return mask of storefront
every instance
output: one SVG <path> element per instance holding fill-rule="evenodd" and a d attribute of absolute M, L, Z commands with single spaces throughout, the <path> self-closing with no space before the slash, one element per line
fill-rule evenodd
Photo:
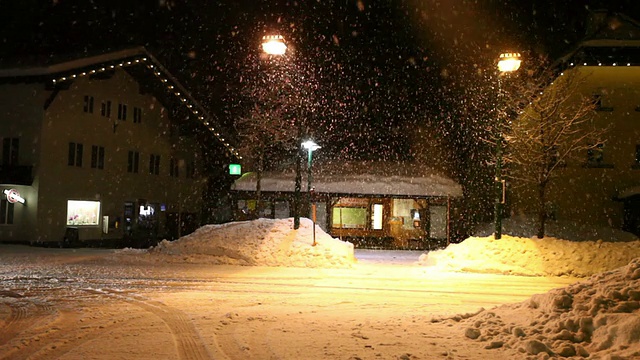
<path fill-rule="evenodd" d="M 314 192 L 313 201 L 316 205 L 316 224 L 332 236 L 351 241 L 357 246 L 369 248 L 416 248 L 425 249 L 446 246 L 451 240 L 452 215 L 455 211 L 456 200 L 460 198 L 462 193 L 460 186 L 444 176 L 429 173 L 422 176 L 415 174 L 340 174 L 325 172 L 314 175 L 313 182 Z M 266 173 L 261 176 L 261 206 L 257 206 L 255 173 L 247 173 L 235 181 L 232 187 L 235 198 L 235 220 L 242 220 L 260 217 L 275 218 L 293 217 L 294 185 L 294 175 L 285 173 Z M 301 217 L 312 218 L 309 195 L 304 189 L 301 193 Z M 307 183 L 303 176 L 302 184 Z"/>

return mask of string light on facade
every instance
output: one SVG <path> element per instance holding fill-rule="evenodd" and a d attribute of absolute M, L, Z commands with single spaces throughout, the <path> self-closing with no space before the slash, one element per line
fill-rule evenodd
<path fill-rule="evenodd" d="M 144 57 L 129 61 L 121 62 L 116 65 L 103 66 L 99 68 L 73 74 L 52 79 L 51 82 L 54 84 L 81 77 L 87 76 L 87 74 L 95 74 L 99 72 L 104 72 L 108 69 L 112 70 L 118 67 L 132 66 L 141 62 L 146 62 L 148 58 Z M 205 120 L 205 116 L 197 115 L 201 113 L 197 108 L 197 104 L 193 104 L 189 99 L 182 97 L 182 93 L 176 90 L 174 94 L 192 113 L 197 116 L 200 121 L 206 126 L 209 126 L 210 132 L 215 132 L 215 128 L 211 126 L 209 122 Z M 162 77 L 162 72 L 153 64 L 146 64 L 146 65 L 162 83 L 168 83 L 169 79 Z M 232 148 L 229 143 L 225 143 L 224 140 L 219 133 L 215 133 L 215 134 L 225 146 L 230 153 L 241 159 L 236 149 Z M 175 85 L 167 84 L 167 89 L 171 91 L 175 89 Z"/>

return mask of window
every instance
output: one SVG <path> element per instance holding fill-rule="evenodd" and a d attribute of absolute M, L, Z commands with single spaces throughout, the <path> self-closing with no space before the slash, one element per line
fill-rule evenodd
<path fill-rule="evenodd" d="M 603 163 L 604 156 L 603 149 L 604 145 L 600 143 L 601 144 L 592 145 L 587 151 L 587 162 L 591 164 L 599 164 Z"/>
<path fill-rule="evenodd" d="M 636 168 L 640 168 L 640 144 L 637 144 L 635 150 L 635 161 L 633 167 Z"/>
<path fill-rule="evenodd" d="M 19 142 L 19 138 L 3 138 L 3 165 L 18 165 Z"/>
<path fill-rule="evenodd" d="M 111 101 L 106 100 L 108 101 L 103 101 L 101 105 L 101 116 L 105 117 L 110 118 L 111 114 Z"/>
<path fill-rule="evenodd" d="M 118 104 L 118 120 L 126 121 L 127 119 L 127 105 L 125 104 L 120 104 L 122 103 Z"/>
<path fill-rule="evenodd" d="M 612 168 L 615 166 L 610 163 L 605 163 L 604 154 L 604 144 L 600 143 L 595 145 L 591 145 L 587 152 L 587 161 L 584 165 L 584 167 L 591 168 Z"/>
<path fill-rule="evenodd" d="M 195 161 L 191 161 L 186 164 L 186 177 L 189 178 L 195 178 L 196 172 Z"/>
<path fill-rule="evenodd" d="M 179 160 L 175 159 L 176 158 L 171 158 L 170 161 L 170 176 L 175 177 L 179 177 Z"/>
<path fill-rule="evenodd" d="M 85 95 L 84 98 L 84 108 L 83 108 L 85 113 L 93 113 L 94 102 L 94 98 L 93 96 Z"/>
<path fill-rule="evenodd" d="M 14 204 L 5 199 L 0 199 L 0 224 L 4 225 L 13 224 L 14 212 Z"/>
<path fill-rule="evenodd" d="M 383 226 L 383 205 L 381 204 L 372 204 L 371 225 L 373 230 L 382 230 Z"/>
<path fill-rule="evenodd" d="M 73 166 L 82 167 L 83 149 L 83 144 L 71 142 L 69 143 L 68 164 L 69 166 Z"/>
<path fill-rule="evenodd" d="M 100 215 L 100 201 L 67 200 L 67 225 L 99 225 Z"/>
<path fill-rule="evenodd" d="M 94 146 L 96 145 L 92 146 L 91 163 L 91 168 L 104 169 L 104 153 L 105 155 L 104 147 L 100 146 Z"/>
<path fill-rule="evenodd" d="M 160 157 L 160 155 L 156 155 L 152 154 L 150 156 L 149 169 L 149 173 L 152 174 L 159 175 Z"/>
<path fill-rule="evenodd" d="M 134 110 L 133 117 L 133 122 L 136 123 L 141 123 L 142 117 L 142 109 L 138 107 L 134 107 L 133 112 Z"/>
<path fill-rule="evenodd" d="M 139 167 L 139 152 L 135 151 L 129 151 L 128 154 L 128 164 L 127 171 L 130 173 L 138 173 Z"/>
<path fill-rule="evenodd" d="M 613 111 L 613 107 L 609 106 L 606 106 L 606 100 L 603 94 L 599 93 L 595 93 L 597 94 L 593 94 L 592 99 L 593 97 L 593 103 L 595 106 L 595 110 L 598 111 Z"/>
<path fill-rule="evenodd" d="M 360 207 L 334 207 L 332 215 L 332 227 L 335 228 L 362 229 L 366 228 L 367 222 L 367 209 Z"/>

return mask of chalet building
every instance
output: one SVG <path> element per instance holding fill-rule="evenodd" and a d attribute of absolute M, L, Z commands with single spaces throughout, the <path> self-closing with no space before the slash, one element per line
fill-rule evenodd
<path fill-rule="evenodd" d="M 558 177 L 549 184 L 547 192 L 547 214 L 552 219 L 585 223 L 623 229 L 640 235 L 640 23 L 623 15 L 594 12 L 587 38 L 575 49 L 560 59 L 565 73 L 576 72 L 585 80 L 580 91 L 583 96 L 592 97 L 597 107 L 594 125 L 608 128 L 605 142 L 597 145 L 595 149 L 584 152 L 582 159 L 566 163 L 564 167 L 558 170 Z M 513 198 L 513 213 L 533 213 L 536 209 L 536 188 L 514 188 Z"/>
<path fill-rule="evenodd" d="M 311 184 L 314 195 L 310 195 L 307 169 L 303 171 L 301 182 L 302 217 L 314 218 L 311 204 L 315 204 L 315 223 L 324 231 L 335 237 L 354 242 L 359 247 L 405 248 L 426 249 L 446 246 L 452 239 L 452 227 L 457 211 L 456 205 L 462 194 L 461 186 L 452 180 L 417 164 L 368 163 L 342 163 L 334 165 L 314 166 Z M 261 175 L 261 206 L 257 215 L 256 173 L 246 173 L 236 180 L 232 186 L 236 207 L 235 215 L 238 220 L 254 217 L 287 218 L 294 216 L 295 186 L 295 172 L 268 172 Z"/>
<path fill-rule="evenodd" d="M 220 157 L 237 158 L 238 152 L 229 144 L 206 111 L 174 77 L 145 48 L 134 48 L 93 56 L 84 56 L 32 66 L 25 65 L 0 69 L 0 137 L 2 141 L 0 173 L 0 242 L 57 244 L 67 242 L 106 244 L 123 239 L 122 245 L 134 246 L 142 239 L 175 238 L 194 230 L 200 220 L 206 178 L 202 171 L 205 160 L 199 140 L 203 139 L 220 147 Z"/>

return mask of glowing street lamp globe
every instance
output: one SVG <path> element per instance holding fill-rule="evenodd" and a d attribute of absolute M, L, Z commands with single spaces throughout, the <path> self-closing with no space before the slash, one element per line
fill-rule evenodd
<path fill-rule="evenodd" d="M 512 72 L 518 70 L 520 66 L 521 62 L 521 57 L 520 53 L 504 53 L 500 55 L 498 63 L 498 68 L 500 72 Z"/>
<path fill-rule="evenodd" d="M 279 35 L 267 35 L 263 37 L 262 48 L 264 52 L 270 55 L 284 55 L 286 51 L 287 47 L 284 41 L 283 36 Z"/>
<path fill-rule="evenodd" d="M 304 148 L 310 151 L 314 151 L 320 148 L 320 146 L 313 141 L 312 140 L 308 140 L 304 142 L 303 141 L 302 145 Z"/>

